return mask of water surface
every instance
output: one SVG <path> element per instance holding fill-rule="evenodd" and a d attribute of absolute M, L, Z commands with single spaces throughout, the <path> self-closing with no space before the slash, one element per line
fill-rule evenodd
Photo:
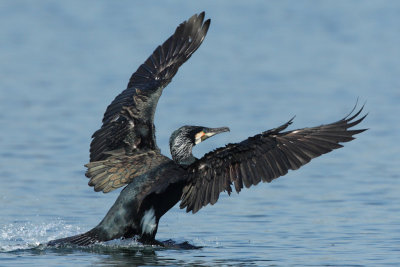
<path fill-rule="evenodd" d="M 314 265 L 396 265 L 400 263 L 400 158 L 399 153 L 400 103 L 400 3 L 396 1 L 253 1 L 249 3 L 241 1 L 164 2 L 148 1 L 78 1 L 58 2 L 42 1 L 0 1 L 0 182 L 0 265 L 141 265 L 219 265 L 223 266 Z M 236 142 L 262 131 L 275 127 L 296 115 L 292 129 L 332 122 L 341 118 L 350 111 L 358 97 L 370 113 L 361 126 L 370 129 L 343 148 L 315 160 L 310 164 L 269 184 L 262 184 L 229 197 L 224 194 L 215 206 L 208 206 L 195 215 L 188 214 L 176 207 L 162 218 L 157 237 L 161 240 L 171 239 L 176 242 L 188 241 L 203 248 L 199 250 L 170 250 L 142 247 L 133 241 L 116 241 L 86 249 L 50 249 L 37 246 L 50 240 L 80 233 L 92 228 L 101 220 L 120 192 L 106 194 L 94 193 L 84 175 L 91 134 L 99 127 L 105 108 L 118 93 L 124 89 L 131 74 L 159 44 L 172 34 L 178 24 L 192 15 L 203 10 L 212 18 L 211 28 L 202 46 L 182 68 L 164 92 L 157 109 L 156 122 L 158 143 L 164 154 L 169 155 L 168 139 L 171 132 L 186 123 L 214 127 L 229 126 L 232 132 L 211 138 L 197 147 L 194 152 L 199 157 L 210 150 L 230 142 Z"/>

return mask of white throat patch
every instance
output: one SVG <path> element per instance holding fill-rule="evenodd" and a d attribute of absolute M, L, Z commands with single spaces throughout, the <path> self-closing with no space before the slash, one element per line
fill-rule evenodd
<path fill-rule="evenodd" d="M 146 233 L 147 234 L 152 234 L 156 228 L 156 220 L 154 212 L 154 208 L 152 206 L 152 208 L 146 211 L 145 211 L 144 215 L 141 220 L 141 222 L 142 234 Z"/>

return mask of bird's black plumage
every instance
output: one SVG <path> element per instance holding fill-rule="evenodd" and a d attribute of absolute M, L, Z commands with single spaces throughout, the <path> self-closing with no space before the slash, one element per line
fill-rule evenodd
<path fill-rule="evenodd" d="M 92 135 L 93 139 L 90 146 L 90 161 L 97 161 L 107 158 L 109 154 L 105 153 L 117 149 L 123 149 L 129 154 L 134 154 L 149 150 L 158 150 L 155 137 L 154 116 L 158 100 L 164 87 L 167 86 L 182 64 L 187 61 L 198 48 L 204 39 L 210 24 L 210 20 L 204 21 L 204 12 L 193 16 L 188 20 L 179 25 L 174 34 L 161 45 L 157 47 L 153 53 L 138 69 L 131 77 L 126 89 L 117 96 L 107 108 L 103 118 L 103 126 Z"/>
<path fill-rule="evenodd" d="M 104 219 L 93 229 L 83 234 L 52 241 L 48 245 L 70 244 L 87 245 L 102 241 L 138 236 L 140 241 L 147 244 L 160 244 L 155 238 L 160 218 L 180 200 L 180 207 L 194 213 L 208 204 L 215 204 L 221 192 L 226 191 L 230 194 L 233 186 L 237 192 L 263 181 L 268 182 L 302 166 L 314 158 L 338 148 L 342 147 L 341 143 L 353 140 L 355 135 L 366 129 L 350 129 L 362 121 L 366 115 L 360 117 L 362 108 L 355 113 L 333 123 L 290 131 L 283 131 L 291 124 L 292 120 L 278 127 L 256 135 L 238 143 L 227 145 L 206 154 L 199 160 L 192 155 L 192 149 L 195 145 L 216 134 L 229 131 L 228 127 L 216 128 L 209 128 L 201 126 L 184 126 L 173 132 L 170 139 L 170 149 L 173 160 L 161 154 L 155 139 L 154 116 L 157 103 L 163 89 L 171 80 L 179 68 L 197 49 L 204 39 L 210 24 L 210 20 L 204 21 L 204 12 L 180 24 L 173 35 L 159 47 L 152 54 L 131 77 L 127 88 L 108 106 L 104 115 L 102 127 L 94 133 L 90 149 L 90 161 L 87 165 L 86 177 L 90 178 L 89 185 L 94 187 L 95 191 L 101 191 L 105 193 L 126 185 Z"/>
<path fill-rule="evenodd" d="M 231 184 L 239 193 L 243 187 L 247 188 L 260 182 L 270 182 L 274 179 L 284 175 L 290 170 L 296 170 L 314 158 L 343 146 L 339 143 L 350 141 L 354 139 L 353 135 L 360 133 L 366 130 L 353 130 L 349 129 L 362 121 L 367 115 L 355 120 L 362 111 L 362 107 L 356 114 L 350 117 L 346 117 L 336 122 L 315 127 L 283 132 L 292 122 L 292 120 L 274 129 L 256 135 L 236 144 L 229 144 L 205 155 L 190 166 L 188 170 L 188 182 L 184 189 L 180 207 L 194 213 L 207 204 L 214 204 L 222 191 L 232 192 Z"/>
<path fill-rule="evenodd" d="M 85 175 L 91 179 L 89 185 L 94 186 L 96 191 L 108 192 L 125 185 L 131 182 L 133 178 L 143 174 L 154 167 L 158 166 L 161 155 L 155 138 L 154 115 L 158 101 L 163 89 L 169 83 L 180 67 L 198 48 L 204 39 L 210 24 L 210 19 L 204 21 L 205 12 L 195 15 L 188 20 L 179 25 L 174 34 L 165 41 L 162 45 L 157 47 L 153 53 L 138 69 L 131 77 L 126 89 L 115 98 L 107 108 L 103 118 L 103 126 L 92 135 L 93 139 L 90 146 L 90 162 L 86 166 L 88 170 Z M 122 168 L 118 168 L 119 164 L 122 164 Z M 123 162 L 131 162 L 128 165 Z M 129 166 L 128 170 L 124 166 Z"/>

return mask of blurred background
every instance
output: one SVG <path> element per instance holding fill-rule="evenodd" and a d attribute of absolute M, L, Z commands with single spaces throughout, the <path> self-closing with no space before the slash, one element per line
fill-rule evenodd
<path fill-rule="evenodd" d="M 39 265 L 58 265 L 74 254 L 75 264 L 200 265 L 325 265 L 370 265 L 399 263 L 400 227 L 400 160 L 398 143 L 400 126 L 400 2 L 396 1 L 209 1 L 38 1 L 0 1 L 0 208 L 0 265 L 32 263 Z M 213 137 L 195 148 L 194 154 L 200 158 L 204 153 L 230 142 L 237 142 L 260 132 L 276 127 L 296 115 L 292 129 L 329 123 L 342 118 L 353 108 L 357 99 L 369 114 L 360 127 L 369 129 L 343 148 L 315 160 L 303 168 L 269 184 L 262 184 L 229 197 L 223 194 L 216 206 L 208 206 L 195 215 L 188 214 L 176 207 L 162 218 L 158 233 L 159 240 L 187 241 L 205 248 L 194 251 L 156 251 L 150 255 L 140 252 L 126 255 L 118 249 L 106 252 L 80 251 L 63 252 L 33 249 L 39 244 L 49 240 L 83 232 L 95 226 L 103 217 L 120 192 L 96 193 L 88 186 L 83 165 L 88 162 L 91 134 L 100 127 L 103 114 L 108 104 L 126 87 L 129 77 L 157 46 L 165 41 L 182 21 L 201 11 L 206 11 L 206 17 L 212 19 L 210 30 L 202 46 L 180 70 L 160 99 L 155 119 L 158 144 L 164 154 L 169 156 L 168 140 L 172 131 L 185 124 L 202 125 L 212 127 L 229 126 L 232 132 Z"/>

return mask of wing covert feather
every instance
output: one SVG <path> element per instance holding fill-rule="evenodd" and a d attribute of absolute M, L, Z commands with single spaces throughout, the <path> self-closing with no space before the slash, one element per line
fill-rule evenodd
<path fill-rule="evenodd" d="M 91 162 L 85 165 L 87 167 L 87 171 L 85 174 L 90 180 L 88 184 L 93 187 L 96 192 L 100 191 L 107 193 L 128 184 L 134 180 L 134 178 L 144 174 L 165 163 L 171 162 L 172 161 L 168 158 L 155 151 L 149 151 L 144 153 L 128 156 L 115 153 L 116 154 L 111 153 L 107 159 L 99 161 Z"/>

